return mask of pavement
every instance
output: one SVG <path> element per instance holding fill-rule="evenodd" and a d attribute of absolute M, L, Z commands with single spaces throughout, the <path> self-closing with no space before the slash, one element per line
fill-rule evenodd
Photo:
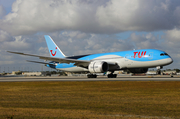
<path fill-rule="evenodd" d="M 169 75 L 158 75 L 154 76 L 119 76 L 116 78 L 108 78 L 105 76 L 99 76 L 96 78 L 90 78 L 79 76 L 81 77 L 75 76 L 55 76 L 49 77 L 51 76 L 43 77 L 15 77 L 11 76 L 11 77 L 8 76 L 0 77 L 0 82 L 25 82 L 42 81 L 180 81 L 180 75 L 175 75 L 172 77 Z"/>

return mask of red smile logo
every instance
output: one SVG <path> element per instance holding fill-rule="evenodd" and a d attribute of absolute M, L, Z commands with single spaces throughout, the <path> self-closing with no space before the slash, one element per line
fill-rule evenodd
<path fill-rule="evenodd" d="M 56 50 L 54 54 L 52 53 L 53 51 L 54 50 L 50 50 L 52 56 L 55 56 L 56 54 Z M 56 48 L 57 50 L 57 47 Z"/>

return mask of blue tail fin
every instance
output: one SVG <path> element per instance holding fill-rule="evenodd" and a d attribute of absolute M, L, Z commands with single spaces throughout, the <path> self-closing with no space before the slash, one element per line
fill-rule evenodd
<path fill-rule="evenodd" d="M 66 57 L 63 53 L 55 43 L 51 37 L 47 35 L 43 36 L 45 37 L 46 41 L 49 51 L 51 57 L 57 57 L 62 58 Z"/>

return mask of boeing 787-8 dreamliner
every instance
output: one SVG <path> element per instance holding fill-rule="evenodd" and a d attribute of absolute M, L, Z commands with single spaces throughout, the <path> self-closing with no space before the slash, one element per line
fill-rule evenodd
<path fill-rule="evenodd" d="M 45 36 L 46 41 L 49 51 L 51 57 L 43 56 L 28 54 L 17 52 L 8 51 L 9 53 L 13 53 L 23 55 L 31 56 L 35 57 L 39 57 L 39 59 L 48 60 L 52 62 L 47 63 L 43 62 L 31 61 L 28 62 L 40 63 L 44 64 L 48 67 L 53 68 L 59 70 L 70 72 L 89 72 L 87 76 L 89 78 L 95 78 L 98 76 L 95 74 L 100 73 L 110 72 L 112 73 L 108 74 L 108 78 L 116 78 L 117 74 L 113 74 L 114 72 L 115 71 L 128 69 L 130 72 L 135 73 L 146 73 L 148 70 L 148 68 L 154 68 L 156 67 L 159 71 L 163 66 L 171 64 L 173 61 L 171 57 L 165 52 L 160 50 L 152 49 L 145 49 L 128 51 L 112 52 L 107 53 L 91 54 L 87 55 L 71 56 L 65 56 L 58 46 L 55 43 L 50 36 L 46 35 Z"/>

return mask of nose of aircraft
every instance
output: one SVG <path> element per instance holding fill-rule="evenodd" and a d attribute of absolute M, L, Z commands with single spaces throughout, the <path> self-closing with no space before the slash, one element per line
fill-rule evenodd
<path fill-rule="evenodd" d="M 167 60 L 167 64 L 169 64 L 173 63 L 173 59 L 171 57 L 166 59 Z"/>

